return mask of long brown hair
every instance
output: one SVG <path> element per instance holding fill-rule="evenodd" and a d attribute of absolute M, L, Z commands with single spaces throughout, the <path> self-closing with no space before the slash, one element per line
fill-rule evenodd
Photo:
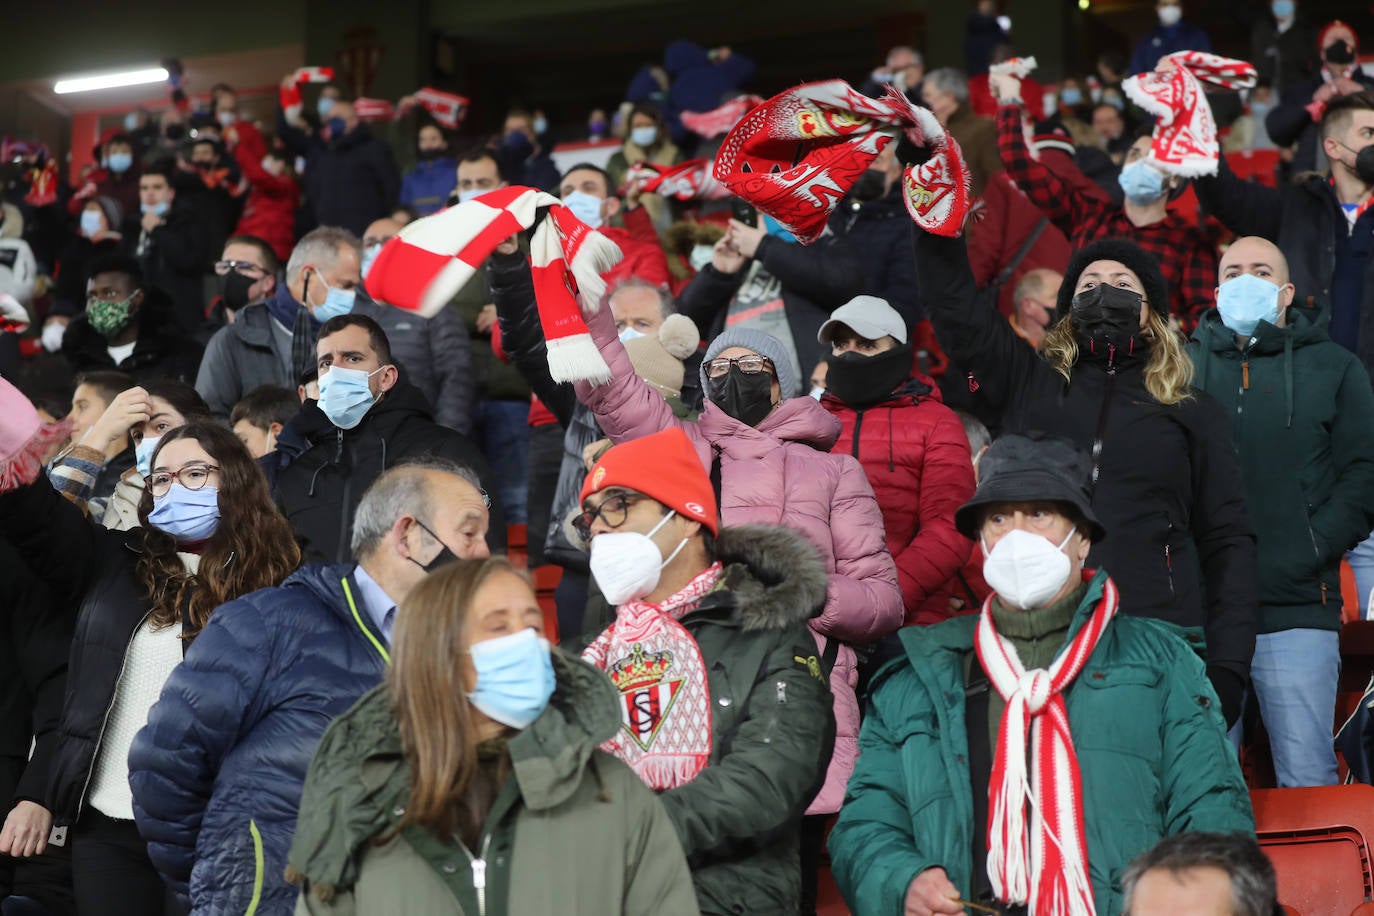
<path fill-rule="evenodd" d="M 182 638 L 191 638 L 203 628 L 215 607 L 258 589 L 277 585 L 299 566 L 301 555 L 290 525 L 272 501 L 264 475 L 239 439 L 231 432 L 211 422 L 194 422 L 163 435 L 152 460 L 170 443 L 184 439 L 195 440 L 214 460 L 219 469 L 219 524 L 201 554 L 198 572 L 191 574 L 177 555 L 176 539 L 147 522 L 154 504 L 151 490 L 145 487 L 138 511 L 145 544 L 136 572 L 153 603 L 151 620 L 155 627 L 169 626 L 182 618 L 183 605 L 189 622 Z"/>
<path fill-rule="evenodd" d="M 473 833 L 486 812 L 471 790 L 479 778 L 478 733 L 459 662 L 467 653 L 466 626 L 473 599 L 480 587 L 495 574 L 509 573 L 522 577 L 503 556 L 447 563 L 418 583 L 402 603 L 396 621 L 388 683 L 412 780 L 409 800 L 397 831 L 412 823 L 426 828 L 442 839 Z"/>
<path fill-rule="evenodd" d="M 1171 406 L 1193 397 L 1192 381 L 1194 369 L 1177 332 L 1171 329 L 1166 319 L 1150 308 L 1143 334 L 1152 343 L 1144 375 L 1144 384 L 1150 395 L 1161 404 Z M 1079 354 L 1078 342 L 1071 316 L 1066 315 L 1047 331 L 1038 352 L 1066 381 L 1071 381 L 1071 375 Z"/>

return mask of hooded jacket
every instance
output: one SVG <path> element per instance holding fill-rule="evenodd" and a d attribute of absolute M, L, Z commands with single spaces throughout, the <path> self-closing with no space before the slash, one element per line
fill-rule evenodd
<path fill-rule="evenodd" d="M 278 437 L 278 448 L 260 461 L 272 487 L 273 498 L 300 538 L 305 562 L 344 562 L 349 558 L 353 518 L 364 493 L 382 472 L 409 459 L 435 457 L 447 459 L 474 471 L 492 500 L 487 541 L 493 553 L 505 552 L 505 522 L 488 466 L 480 451 L 465 437 L 432 421 L 428 403 L 415 387 L 401 381 L 377 400 L 356 427 L 348 431 L 337 428 L 313 400 L 307 401 Z"/>
<path fill-rule="evenodd" d="M 301 568 L 279 587 L 260 590 L 217 608 L 169 679 L 130 752 L 129 771 L 136 820 L 152 860 L 168 886 L 191 903 L 195 916 L 234 916 L 254 910 L 260 916 L 290 913 L 297 893 L 282 877 L 307 769 L 317 743 L 330 722 L 381 681 L 388 661 L 384 637 L 372 630 L 366 613 L 357 614 L 344 588 L 356 566 Z M 357 581 L 350 581 L 351 595 L 358 596 Z"/>
<path fill-rule="evenodd" d="M 1088 864 L 1097 913 L 1108 916 L 1121 912 L 1121 876 L 1129 862 L 1164 837 L 1191 830 L 1253 834 L 1254 824 L 1248 793 L 1199 660 L 1175 634 L 1157 623 L 1118 615 L 1109 623 L 1081 672 L 1066 691 L 1066 710 L 1080 769 Z M 970 889 L 975 863 L 972 856 L 974 814 L 965 713 L 967 676 L 978 618 L 970 616 L 900 632 L 904 654 L 874 675 L 869 711 L 863 726 L 860 760 L 828 844 L 836 881 L 855 916 L 899 913 L 910 882 L 925 868 L 942 867 L 956 888 Z M 1065 637 L 1070 642 L 1096 606 L 1107 573 L 1098 570 Z"/>
<path fill-rule="evenodd" d="M 272 325 L 273 319 L 266 303 L 247 305 L 237 313 L 235 322 L 219 329 L 208 341 L 195 383 L 196 389 L 215 415 L 228 417 L 234 405 L 247 393 L 262 385 L 275 385 L 295 390 L 298 380 L 291 366 L 290 344 L 280 340 Z M 274 295 L 289 295 L 283 283 Z"/>
<path fill-rule="evenodd" d="M 290 850 L 291 874 L 303 880 L 297 914 L 393 914 L 403 916 L 586 914 L 694 916 L 697 912 L 687 865 L 662 805 L 627 766 L 597 749 L 619 726 L 619 698 L 607 678 L 589 665 L 554 648 L 552 652 L 557 688 L 538 719 L 508 739 L 513 775 L 499 797 L 484 835 L 490 835 L 484 909 L 475 906 L 472 872 L 461 849 L 414 825 L 378 846 L 374 841 L 397 824 L 410 795 L 411 779 L 388 686 L 373 690 L 330 726 L 309 769 L 297 831 Z"/>
<path fill-rule="evenodd" d="M 726 526 L 754 523 L 785 525 L 801 533 L 821 552 L 829 578 L 824 611 L 810 623 L 823 655 L 830 640 L 842 641 L 830 679 L 838 727 L 835 751 L 825 786 L 808 813 L 836 812 L 855 756 L 859 721 L 856 656 L 850 645 L 877 641 L 900 626 L 903 614 L 896 570 L 885 543 L 881 510 L 858 461 L 848 454 L 829 454 L 840 434 L 840 423 L 809 396 L 787 399 L 755 428 L 741 423 L 707 400 L 698 422 L 682 421 L 655 390 L 635 375 L 607 308 L 587 319 L 591 333 L 611 369 L 612 380 L 600 386 L 577 382 L 578 398 L 595 412 L 598 423 L 614 443 L 677 426 L 693 441 L 705 469 L 719 469 L 721 521 Z"/>
<path fill-rule="evenodd" d="M 70 322 L 63 337 L 61 353 L 76 374 L 98 370 L 116 370 L 128 373 L 140 384 L 170 378 L 190 384 L 196 379 L 202 352 L 200 344 L 184 334 L 176 323 L 169 298 L 157 288 L 147 287 L 143 304 L 134 320 L 138 323 L 138 334 L 132 354 L 117 365 L 108 353 L 109 341 L 90 325 L 88 315 L 83 312 Z"/>
<path fill-rule="evenodd" d="M 907 625 L 933 623 L 947 618 L 953 578 L 967 561 L 973 544 L 954 528 L 954 512 L 974 494 L 975 484 L 967 436 L 957 415 L 941 403 L 941 395 L 931 379 L 915 373 L 883 402 L 865 409 L 855 409 L 829 393 L 821 399 L 822 406 L 842 422 L 842 431 L 832 451 L 852 455 L 864 469 L 881 509 L 887 547 L 896 563 Z"/>
<path fill-rule="evenodd" d="M 1188 347 L 1197 370 L 1196 384 L 1219 400 L 1229 418 L 1251 515 L 1258 535 L 1259 577 L 1259 633 L 1300 627 L 1338 630 L 1341 625 L 1340 561 L 1345 553 L 1374 529 L 1374 458 L 1369 447 L 1374 437 L 1374 396 L 1368 374 L 1355 356 L 1329 339 L 1325 329 L 1325 315 L 1319 308 L 1289 307 L 1283 329 L 1262 320 L 1242 350 L 1216 310 L 1206 313 Z"/>
<path fill-rule="evenodd" d="M 917 264 L 931 317 L 942 347 L 960 364 L 974 373 L 987 404 L 1002 413 L 1002 432 L 1040 431 L 1068 439 L 1086 453 L 1101 439 L 1100 474 L 1092 505 L 1109 533 L 1092 547 L 1087 565 L 1109 569 L 1120 588 L 1122 613 L 1161 619 L 1190 630 L 1196 646 L 1204 643 L 1210 672 L 1224 668 L 1230 681 L 1217 688 L 1230 713 L 1238 714 L 1239 697 L 1254 651 L 1257 568 L 1254 536 L 1224 411 L 1203 391 L 1169 407 L 1158 403 L 1144 386 L 1144 359 L 1126 360 L 1113 379 L 1102 364 L 1080 359 L 1067 381 L 1020 337 L 974 287 L 963 242 L 917 232 Z"/>

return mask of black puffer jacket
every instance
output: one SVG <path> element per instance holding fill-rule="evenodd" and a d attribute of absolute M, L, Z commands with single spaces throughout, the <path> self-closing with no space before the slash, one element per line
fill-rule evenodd
<path fill-rule="evenodd" d="M 131 374 L 138 383 L 146 383 L 164 379 L 173 379 L 191 384 L 195 383 L 203 350 L 202 346 L 179 329 L 174 317 L 171 303 L 166 294 L 155 288 L 148 288 L 139 316 L 139 331 L 132 354 L 117 365 L 108 353 L 108 340 L 92 328 L 84 311 L 70 322 L 63 338 L 61 353 L 75 373 L 103 370 L 117 370 Z"/>
<path fill-rule="evenodd" d="M 1113 381 L 1101 364 L 1079 361 L 1069 383 L 1012 331 L 1006 320 L 978 298 L 962 241 L 917 233 L 917 262 L 927 306 L 941 346 L 974 374 L 989 405 L 1002 409 L 1004 432 L 1040 431 L 1067 438 L 1088 453 L 1098 435 L 1106 398 L 1110 400 L 1102 430 L 1101 472 L 1093 503 L 1108 535 L 1093 547 L 1087 565 L 1108 570 L 1120 588 L 1124 613 L 1164 620 L 1189 630 L 1195 645 L 1205 633 L 1208 668 L 1230 715 L 1238 711 L 1239 686 L 1247 676 L 1255 644 L 1257 596 L 1256 543 L 1225 414 L 1215 400 L 1203 392 L 1173 406 L 1161 406 L 1144 388 L 1143 360 L 1126 362 Z M 1226 669 L 1235 680 L 1218 682 L 1216 668 Z"/>
<path fill-rule="evenodd" d="M 487 541 L 493 554 L 505 552 L 505 518 L 496 498 L 490 470 L 480 450 L 459 433 L 434 423 L 429 405 L 422 394 L 409 383 L 400 382 L 383 396 L 351 431 L 335 427 L 313 400 L 307 402 L 282 431 L 277 450 L 260 461 L 272 487 L 273 497 L 301 541 L 304 563 L 339 563 L 349 559 L 353 519 L 363 494 L 382 472 L 409 459 L 440 457 L 474 470 L 492 501 Z"/>
<path fill-rule="evenodd" d="M 49 769 L 45 803 L 59 825 L 76 823 L 88 788 L 105 720 L 112 706 L 128 645 L 152 606 L 135 573 L 143 543 L 142 528 L 118 533 L 90 524 L 77 506 L 56 492 L 43 476 L 36 482 L 0 496 L 0 529 L 35 575 L 49 587 L 56 607 L 78 608 L 61 719 Z"/>
<path fill-rule="evenodd" d="M 893 188 L 881 198 L 870 201 L 860 201 L 847 196 L 830 218 L 829 225 L 839 238 L 846 240 L 855 252 L 860 265 L 862 282 L 860 292 L 883 298 L 900 313 L 909 328 L 924 318 L 914 266 L 909 256 L 914 228 L 900 195 L 900 186 L 894 182 Z"/>

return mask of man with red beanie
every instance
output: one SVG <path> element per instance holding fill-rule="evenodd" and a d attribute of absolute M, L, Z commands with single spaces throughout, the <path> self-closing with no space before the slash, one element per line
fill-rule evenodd
<path fill-rule="evenodd" d="M 781 526 L 749 525 L 721 529 L 713 486 L 688 436 L 674 428 L 612 447 L 593 467 L 581 491 L 583 514 L 573 525 L 590 543 L 590 570 L 617 616 L 582 657 L 606 672 L 622 695 L 621 730 L 602 748 L 620 758 L 660 795 L 687 853 L 702 914 L 797 914 L 800 901 L 800 822 L 825 775 L 834 738 L 834 719 L 824 660 L 819 658 L 806 622 L 824 606 L 828 576 L 819 554 L 800 534 Z"/>

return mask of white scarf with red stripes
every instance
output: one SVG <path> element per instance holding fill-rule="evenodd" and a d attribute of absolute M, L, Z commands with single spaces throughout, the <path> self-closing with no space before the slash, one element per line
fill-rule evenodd
<path fill-rule="evenodd" d="M 366 278 L 366 290 L 374 299 L 430 317 L 439 312 L 481 267 L 496 247 L 517 233 L 533 226 L 540 208 L 548 212 L 531 237 L 531 268 L 538 312 L 547 345 L 548 363 L 555 382 L 589 381 L 599 385 L 610 379 L 610 371 L 592 340 L 578 304 L 593 315 L 600 306 L 605 284 L 600 275 L 620 261 L 622 254 L 617 245 L 581 221 L 555 197 L 532 188 L 513 186 L 494 190 L 406 225 L 378 254 Z"/>
<path fill-rule="evenodd" d="M 984 604 L 976 633 L 975 649 L 990 682 L 1006 702 L 989 782 L 988 876 L 999 901 L 1026 905 L 1039 916 L 1093 916 L 1095 909 L 1088 867 L 1082 800 L 1082 779 L 1062 693 L 1082 669 L 1118 608 L 1118 590 L 1110 578 L 1104 578 L 1102 595 L 1092 615 L 1049 669 L 1025 670 L 1012 643 L 996 632 L 991 613 L 991 596 Z M 1026 804 L 1032 805 L 1030 830 L 1026 825 Z M 1083 569 L 1084 581 L 1090 581 L 1095 573 Z M 1027 775 L 1027 745 L 1031 769 Z"/>
<path fill-rule="evenodd" d="M 1215 120 L 1200 81 L 1235 90 L 1253 87 L 1256 81 L 1256 69 L 1249 63 L 1199 51 L 1183 51 L 1167 55 L 1162 59 L 1175 65 L 1174 69 L 1148 71 L 1126 79 L 1121 86 L 1127 96 L 1156 119 L 1149 158 L 1168 174 L 1189 177 L 1216 174 L 1220 148 Z"/>

